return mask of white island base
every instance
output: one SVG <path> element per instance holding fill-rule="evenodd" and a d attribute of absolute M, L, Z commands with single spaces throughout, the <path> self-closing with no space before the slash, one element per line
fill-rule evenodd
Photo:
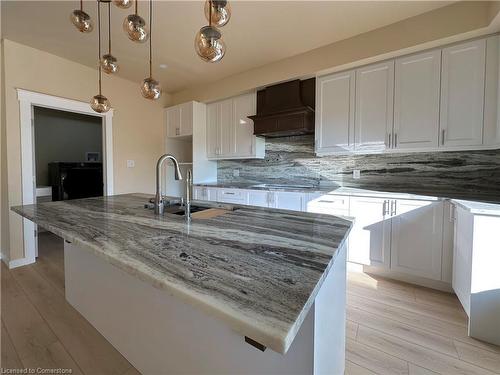
<path fill-rule="evenodd" d="M 317 374 L 340 375 L 344 373 L 345 350 L 346 256 L 345 245 L 341 248 L 327 277 L 288 352 L 284 356 L 268 348 L 263 352 L 246 342 L 243 335 L 234 331 L 221 319 L 216 318 L 170 294 L 165 290 L 158 289 L 110 264 L 87 249 L 65 242 L 65 281 L 66 299 L 77 310 L 137 369 L 143 374 L 233 374 L 288 374 Z"/>

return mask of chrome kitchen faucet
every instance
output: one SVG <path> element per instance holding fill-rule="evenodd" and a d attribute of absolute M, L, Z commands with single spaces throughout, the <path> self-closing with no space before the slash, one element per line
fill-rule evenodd
<path fill-rule="evenodd" d="M 174 166 L 174 176 L 175 180 L 182 180 L 182 176 L 177 159 L 173 155 L 169 154 L 163 154 L 158 160 L 156 166 L 156 191 L 154 203 L 154 210 L 155 214 L 159 214 L 160 215 L 164 213 L 164 202 L 163 197 L 161 193 L 161 181 L 160 177 L 161 173 L 161 168 L 165 160 L 169 159 L 173 162 Z"/>

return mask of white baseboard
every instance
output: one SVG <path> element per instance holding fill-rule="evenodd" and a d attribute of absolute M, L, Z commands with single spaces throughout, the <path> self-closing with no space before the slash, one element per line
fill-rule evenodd
<path fill-rule="evenodd" d="M 369 266 L 348 262 L 347 267 L 348 271 L 355 272 L 362 272 L 376 275 L 395 280 L 402 281 L 407 283 L 421 286 L 446 292 L 453 292 L 451 284 L 443 281 L 438 280 L 434 280 L 412 275 L 406 274 L 401 273 L 390 270 L 386 270 L 378 267 Z"/>
<path fill-rule="evenodd" d="M 16 259 L 8 262 L 8 266 L 10 270 L 11 269 L 34 263 L 35 263 L 36 259 L 34 258 L 19 258 L 21 259 Z"/>

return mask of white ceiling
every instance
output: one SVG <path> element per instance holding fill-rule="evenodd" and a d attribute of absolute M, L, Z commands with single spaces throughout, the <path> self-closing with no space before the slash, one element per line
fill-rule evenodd
<path fill-rule="evenodd" d="M 211 64 L 201 61 L 194 52 L 193 42 L 195 33 L 206 23 L 203 13 L 203 1 L 155 1 L 153 27 L 154 71 L 153 76 L 160 80 L 165 91 L 175 92 L 193 85 L 210 82 L 371 30 L 450 4 L 450 1 L 235 1 L 231 2 L 233 12 L 231 22 L 221 29 L 228 50 L 221 63 Z M 2 31 L 4 37 L 90 66 L 96 66 L 97 52 L 97 28 L 90 34 L 79 33 L 69 22 L 69 13 L 80 6 L 78 1 L 8 1 L 2 0 Z M 147 44 L 136 44 L 129 41 L 122 30 L 122 20 L 132 12 L 132 8 L 124 10 L 111 6 L 113 53 L 120 62 L 120 76 L 140 82 L 147 74 Z M 96 1 L 86 1 L 83 8 L 96 21 Z M 148 2 L 139 1 L 139 13 L 147 20 Z M 104 4 L 102 14 L 107 16 L 107 9 Z M 159 64 L 167 64 L 167 69 L 160 69 Z M 106 31 L 107 17 L 103 22 L 103 27 Z"/>

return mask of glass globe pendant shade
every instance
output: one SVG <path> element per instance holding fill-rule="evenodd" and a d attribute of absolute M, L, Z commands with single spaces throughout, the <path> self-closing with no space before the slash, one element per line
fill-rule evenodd
<path fill-rule="evenodd" d="M 195 49 L 197 53 L 201 59 L 207 62 L 217 62 L 221 60 L 225 55 L 226 47 L 221 34 L 219 30 L 215 27 L 211 26 L 202 27 L 195 37 Z"/>
<path fill-rule="evenodd" d="M 101 69 L 106 73 L 108 74 L 112 74 L 118 72 L 119 68 L 119 66 L 117 60 L 113 55 L 109 54 L 104 54 L 100 60 Z"/>
<path fill-rule="evenodd" d="M 221 27 L 225 25 L 229 22 L 231 15 L 231 7 L 227 0 L 206 0 L 205 3 L 204 11 L 206 19 L 213 25 L 216 26 Z M 210 6 L 212 9 L 211 16 L 211 20 L 210 19 Z"/>
<path fill-rule="evenodd" d="M 160 98 L 161 94 L 161 87 L 158 81 L 151 77 L 147 77 L 149 78 L 144 79 L 141 85 L 141 92 L 143 97 L 147 99 L 156 100 Z"/>
<path fill-rule="evenodd" d="M 133 1 L 131 0 L 113 0 L 113 3 L 119 8 L 123 9 L 127 9 L 131 7 Z"/>
<path fill-rule="evenodd" d="M 88 33 L 92 31 L 93 29 L 93 24 L 91 19 L 89 15 L 85 12 L 81 10 L 73 10 L 71 14 L 70 15 L 70 20 L 73 24 L 80 32 L 84 33 Z"/>
<path fill-rule="evenodd" d="M 146 24 L 143 18 L 136 14 L 131 14 L 126 17 L 123 24 L 123 28 L 127 35 L 129 39 L 135 42 L 143 43 L 148 40 L 149 34 L 147 29 Z"/>
<path fill-rule="evenodd" d="M 103 113 L 108 112 L 111 107 L 111 105 L 108 99 L 104 96 L 100 94 L 93 96 L 90 102 L 91 107 L 95 112 L 99 113 Z"/>

